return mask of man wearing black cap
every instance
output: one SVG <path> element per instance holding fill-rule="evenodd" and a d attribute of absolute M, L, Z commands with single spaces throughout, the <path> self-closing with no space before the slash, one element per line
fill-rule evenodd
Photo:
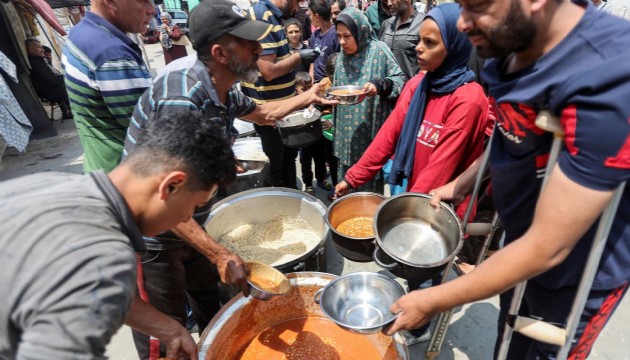
<path fill-rule="evenodd" d="M 261 0 L 249 9 L 248 16 L 252 19 L 262 21 L 273 25 L 272 31 L 267 34 L 261 41 L 263 49 L 257 64 L 260 76 L 242 83 L 244 93 L 253 98 L 256 103 L 261 104 L 273 103 L 278 100 L 287 99 L 294 96 L 295 88 L 294 69 L 301 64 L 306 68 L 319 57 L 320 52 L 313 49 L 304 49 L 292 54 L 282 27 L 282 20 L 292 18 L 299 8 L 298 0 Z M 278 130 L 270 127 L 264 127 L 255 125 L 255 129 L 261 138 L 263 149 L 270 161 L 269 166 L 270 170 L 265 182 L 265 186 L 282 186 L 297 189 L 295 160 L 297 156 L 297 149 L 285 147 L 281 140 Z"/>
<path fill-rule="evenodd" d="M 169 64 L 156 79 L 153 86 L 142 95 L 133 114 L 125 145 L 124 156 L 134 151 L 136 141 L 144 126 L 158 114 L 172 117 L 184 114 L 199 113 L 202 117 L 219 123 L 230 138 L 237 134 L 232 125 L 235 117 L 251 121 L 261 126 L 270 125 L 290 112 L 304 107 L 313 102 L 325 102 L 317 93 L 317 88 L 298 96 L 280 102 L 259 105 L 232 86 L 239 80 L 254 81 L 257 76 L 257 59 L 262 50 L 258 41 L 272 30 L 269 24 L 245 18 L 237 6 L 225 0 L 202 1 L 189 15 L 189 36 L 197 54 L 176 60 Z M 247 272 L 240 258 L 214 241 L 201 227 L 208 217 L 210 203 L 197 209 L 192 220 L 179 224 L 169 232 L 145 240 L 147 251 L 142 258 L 143 276 L 139 277 L 139 287 L 144 299 L 183 324 L 186 318 L 186 299 L 190 302 L 197 325 L 202 331 L 219 308 L 218 280 L 239 286 L 247 293 L 246 276 Z M 153 359 L 159 357 L 160 347 L 156 340 L 138 332 L 134 332 L 134 340 L 141 359 Z"/>

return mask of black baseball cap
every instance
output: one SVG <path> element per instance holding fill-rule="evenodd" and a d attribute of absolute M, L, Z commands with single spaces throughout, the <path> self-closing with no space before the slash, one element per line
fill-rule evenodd
<path fill-rule="evenodd" d="M 265 37 L 272 29 L 272 25 L 264 22 L 249 19 L 244 16 L 242 10 L 234 3 L 227 0 L 206 0 L 201 2 L 190 12 L 189 19 L 189 37 L 195 50 L 204 45 L 216 40 L 226 33 L 247 40 L 258 41 Z"/>

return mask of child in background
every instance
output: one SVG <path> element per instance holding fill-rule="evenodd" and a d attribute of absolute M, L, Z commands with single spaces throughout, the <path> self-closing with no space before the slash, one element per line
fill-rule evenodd
<path fill-rule="evenodd" d="M 295 89 L 296 95 L 298 95 L 304 92 L 310 90 L 310 89 L 313 85 L 311 76 L 308 72 L 300 71 L 301 72 L 296 72 L 295 77 Z"/>
<path fill-rule="evenodd" d="M 332 136 L 330 139 L 323 137 L 324 149 L 324 157 L 329 169 L 332 186 L 336 186 L 338 180 L 337 177 L 337 158 L 334 156 Z M 322 95 L 326 93 L 327 90 L 333 86 L 332 82 L 338 53 L 333 53 L 326 59 L 326 77 L 322 78 L 319 83 L 321 87 Z M 331 106 L 325 106 L 320 108 L 322 115 L 322 126 L 323 130 L 333 129 L 332 119 L 333 119 Z M 329 192 L 328 198 L 331 201 L 335 200 L 334 189 Z"/>
<path fill-rule="evenodd" d="M 301 50 L 310 48 L 302 41 L 302 24 L 296 19 L 293 18 L 288 20 L 284 23 L 283 28 L 287 37 L 287 40 L 292 54 Z M 310 66 L 305 69 L 304 65 L 300 65 L 294 69 L 296 73 L 303 71 L 309 72 Z"/>
<path fill-rule="evenodd" d="M 326 60 L 326 77 L 322 78 L 319 83 L 321 91 L 323 96 L 329 88 L 333 86 L 332 80 L 334 73 L 338 53 L 332 53 Z M 332 113 L 332 106 L 326 106 L 322 113 L 327 110 L 327 113 Z"/>
<path fill-rule="evenodd" d="M 326 180 L 327 175 L 324 152 L 324 140 L 323 138 L 315 143 L 306 147 L 300 149 L 300 161 L 302 172 L 302 181 L 305 186 L 305 192 L 311 195 L 316 195 L 312 185 L 313 179 L 312 162 L 315 162 L 315 177 L 317 181 L 317 186 L 327 191 L 331 191 L 333 188 Z M 312 87 L 312 79 L 309 73 L 305 72 L 297 72 L 295 76 L 295 81 L 296 95 L 308 90 Z"/>

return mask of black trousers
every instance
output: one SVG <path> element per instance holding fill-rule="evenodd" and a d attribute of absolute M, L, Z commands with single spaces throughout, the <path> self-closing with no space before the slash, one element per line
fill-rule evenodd
<path fill-rule="evenodd" d="M 300 161 L 302 173 L 302 180 L 305 186 L 312 186 L 313 179 L 312 162 L 315 164 L 315 177 L 320 183 L 326 180 L 327 175 L 326 166 L 325 146 L 324 141 L 328 141 L 323 137 L 315 143 L 307 147 L 300 149 Z"/>
<path fill-rule="evenodd" d="M 628 283 L 617 288 L 608 290 L 591 290 L 587 298 L 584 310 L 580 317 L 574 338 L 569 359 L 587 359 L 592 347 L 601 331 L 613 314 L 628 289 Z M 534 280 L 530 280 L 527 284 L 519 312 L 519 315 L 536 318 L 565 328 L 577 290 L 577 286 L 567 286 L 556 289 L 549 289 L 540 285 Z M 514 331 L 510 344 L 507 359 L 512 360 L 555 360 L 560 347 L 540 342 L 527 337 Z M 495 358 L 497 357 L 505 326 L 506 319 L 515 289 L 511 289 L 500 295 L 500 310 L 498 320 L 498 335 L 495 347 Z"/>
<path fill-rule="evenodd" d="M 334 156 L 333 141 L 323 138 L 324 144 L 325 161 L 328 163 L 329 167 L 331 181 L 333 186 L 336 186 L 338 182 L 338 159 Z"/>
<path fill-rule="evenodd" d="M 280 186 L 297 189 L 296 172 L 296 160 L 299 149 L 293 148 L 289 148 L 284 145 L 278 131 L 275 127 L 254 125 L 256 132 L 260 136 L 263 149 L 270 162 L 267 167 L 268 171 L 265 175 L 264 186 Z"/>
<path fill-rule="evenodd" d="M 139 288 L 142 296 L 143 288 L 148 299 L 144 299 L 156 308 L 185 326 L 187 317 L 186 310 L 186 303 L 189 303 L 201 334 L 212 318 L 218 311 L 221 305 L 218 284 L 220 278 L 216 267 L 204 256 L 188 245 L 184 245 L 176 249 L 157 251 L 148 251 L 142 257 L 142 264 L 143 278 L 138 277 Z M 157 340 L 137 331 L 132 330 L 134 341 L 140 360 L 155 359 L 165 356 L 165 344 L 159 344 Z"/>

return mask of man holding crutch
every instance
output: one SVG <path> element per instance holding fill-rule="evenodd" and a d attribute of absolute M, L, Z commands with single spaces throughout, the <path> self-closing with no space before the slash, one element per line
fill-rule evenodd
<path fill-rule="evenodd" d="M 436 314 L 460 305 L 503 293 L 501 301 L 500 328 L 505 322 L 505 314 L 511 295 L 508 291 L 520 282 L 528 279 L 520 313 L 565 327 L 600 216 L 610 202 L 616 189 L 630 177 L 630 61 L 630 23 L 598 11 L 591 5 L 581 5 L 559 0 L 461 0 L 462 12 L 457 27 L 467 34 L 480 55 L 496 58 L 489 61 L 484 72 L 497 115 L 497 127 L 490 151 L 490 167 L 496 207 L 506 231 L 506 246 L 469 274 L 437 287 L 410 293 L 393 305 L 390 310 L 401 313 L 387 333 L 418 327 Z M 630 192 L 626 187 L 622 192 L 605 247 L 572 344 L 570 358 L 581 359 L 587 356 L 595 339 L 625 293 L 630 279 Z M 562 150 L 541 193 L 541 187 L 554 135 L 535 126 L 535 119 L 544 110 L 559 118 L 565 137 Z M 508 359 L 555 359 L 559 347 L 534 340 L 514 333 Z M 454 181 L 432 192 L 434 206 L 441 200 L 461 201 L 471 190 L 479 164 L 473 166 Z"/>

